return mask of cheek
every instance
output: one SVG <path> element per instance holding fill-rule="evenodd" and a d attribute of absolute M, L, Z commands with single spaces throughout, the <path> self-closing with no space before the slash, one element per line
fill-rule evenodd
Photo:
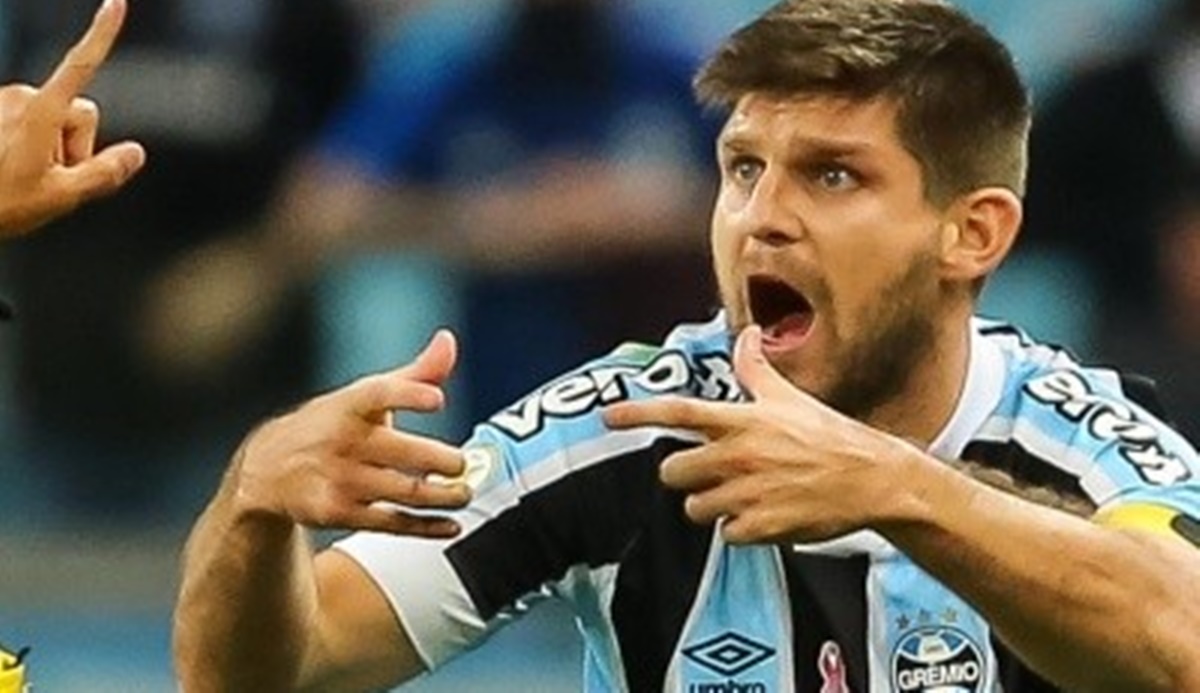
<path fill-rule="evenodd" d="M 839 332 L 848 337 L 873 327 L 869 324 L 878 314 L 880 303 L 910 298 L 891 296 L 900 286 L 907 292 L 919 289 L 927 281 L 936 284 L 936 277 L 929 275 L 925 268 L 929 261 L 927 253 L 909 248 L 877 243 L 851 243 L 839 248 L 839 252 L 826 254 L 822 259 L 833 304 L 835 321 Z M 922 278 L 918 281 L 910 275 L 919 270 Z"/>
<path fill-rule="evenodd" d="M 733 233 L 719 209 L 714 214 L 711 226 L 710 239 L 713 266 L 720 290 L 724 294 L 733 281 L 732 272 L 738 252 L 737 234 Z"/>
<path fill-rule="evenodd" d="M 858 303 L 864 300 L 879 300 L 878 289 L 895 272 L 899 259 L 896 248 L 882 247 L 847 234 L 839 243 L 827 245 L 821 249 L 821 266 L 834 298 L 840 303 L 849 302 Z"/>

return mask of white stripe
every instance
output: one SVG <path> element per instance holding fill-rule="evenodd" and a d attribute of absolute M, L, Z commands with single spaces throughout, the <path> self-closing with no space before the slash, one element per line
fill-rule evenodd
<path fill-rule="evenodd" d="M 783 640 L 784 646 L 777 652 L 777 656 L 781 658 L 779 691 L 788 691 L 794 687 L 795 677 L 795 665 L 792 645 L 794 641 L 793 618 L 794 611 L 789 591 L 786 586 L 788 584 L 781 550 L 774 550 L 772 554 L 773 563 L 775 567 L 777 584 L 781 589 L 781 599 L 784 607 L 776 613 L 780 626 L 780 630 L 785 636 Z"/>
<path fill-rule="evenodd" d="M 609 655 L 614 667 L 613 674 L 620 688 L 620 693 L 628 693 L 628 683 L 619 641 L 617 635 L 612 616 L 612 609 L 619 569 L 619 563 L 596 568 L 593 572 L 593 584 L 597 592 L 603 618 L 603 623 L 606 630 L 605 637 Z"/>
<path fill-rule="evenodd" d="M 876 560 L 873 556 L 868 571 L 865 586 L 868 611 L 866 640 L 867 648 L 867 680 L 869 693 L 891 693 L 890 674 L 890 650 L 887 638 L 888 626 L 888 617 L 885 598 L 882 592 L 883 573 L 887 568 L 887 560 Z"/>
<path fill-rule="evenodd" d="M 889 552 L 893 550 L 892 545 L 878 533 L 868 530 L 861 530 L 845 536 L 822 542 L 792 544 L 792 549 L 795 553 L 830 556 L 835 557 L 850 557 L 865 554 L 876 554 Z"/>
<path fill-rule="evenodd" d="M 613 693 L 629 693 L 623 660 L 612 616 L 612 605 L 620 564 L 610 562 L 590 569 L 580 566 L 569 571 L 566 578 L 558 583 L 557 589 L 564 599 L 573 606 L 579 625 L 586 630 L 587 646 L 593 656 L 601 661 L 605 674 L 612 677 L 607 690 Z"/>
<path fill-rule="evenodd" d="M 984 631 L 983 640 L 979 645 L 984 658 L 985 674 L 981 682 L 981 690 L 997 692 L 1002 691 L 1002 686 L 1000 681 L 998 663 L 998 654 L 996 648 L 992 643 L 991 630 L 991 624 L 981 615 Z"/>
<path fill-rule="evenodd" d="M 966 376 L 954 410 L 950 418 L 930 445 L 929 452 L 943 459 L 958 459 L 980 425 L 986 421 L 1001 399 L 1007 375 L 1007 364 L 1003 351 L 995 344 L 972 330 L 969 361 Z"/>
<path fill-rule="evenodd" d="M 479 615 L 459 577 L 441 552 L 448 542 L 419 539 L 387 534 L 358 532 L 334 544 L 334 548 L 341 551 L 359 563 L 387 598 L 394 612 L 409 634 L 415 649 L 428 669 L 434 670 L 454 655 L 476 643 L 488 630 L 488 626 Z"/>

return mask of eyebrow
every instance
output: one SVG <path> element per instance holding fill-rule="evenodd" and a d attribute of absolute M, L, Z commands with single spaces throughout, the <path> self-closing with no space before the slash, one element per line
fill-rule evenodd
<path fill-rule="evenodd" d="M 806 156 L 837 159 L 848 158 L 873 151 L 877 148 L 869 142 L 816 137 L 796 137 L 789 142 L 790 147 Z M 718 149 L 724 151 L 741 152 L 754 151 L 756 147 L 756 139 L 736 132 L 731 134 L 722 134 L 717 140 Z"/>

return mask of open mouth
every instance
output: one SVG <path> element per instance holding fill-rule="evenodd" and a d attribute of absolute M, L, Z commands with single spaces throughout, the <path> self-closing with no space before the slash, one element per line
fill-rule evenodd
<path fill-rule="evenodd" d="M 748 286 L 749 306 L 752 320 L 763 328 L 765 346 L 781 349 L 788 349 L 801 345 L 811 330 L 815 315 L 811 303 L 801 292 L 776 278 L 765 276 L 754 276 L 749 279 Z"/>

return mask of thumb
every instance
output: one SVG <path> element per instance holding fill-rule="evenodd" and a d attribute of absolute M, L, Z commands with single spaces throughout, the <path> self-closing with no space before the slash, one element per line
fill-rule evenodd
<path fill-rule="evenodd" d="M 762 349 L 762 328 L 757 325 L 750 325 L 739 334 L 735 345 L 733 358 L 735 375 L 748 395 L 755 400 L 771 400 L 794 399 L 799 391 L 776 370 L 768 361 Z"/>
<path fill-rule="evenodd" d="M 126 141 L 107 147 L 92 157 L 64 171 L 65 186 L 70 194 L 79 201 L 86 201 L 113 193 L 122 187 L 142 169 L 146 160 L 146 153 L 141 144 L 131 141 Z"/>
<path fill-rule="evenodd" d="M 448 379 L 454 368 L 457 358 L 457 339 L 450 330 L 440 329 L 435 333 L 426 346 L 410 363 L 396 372 L 405 378 L 436 385 L 440 385 Z"/>

